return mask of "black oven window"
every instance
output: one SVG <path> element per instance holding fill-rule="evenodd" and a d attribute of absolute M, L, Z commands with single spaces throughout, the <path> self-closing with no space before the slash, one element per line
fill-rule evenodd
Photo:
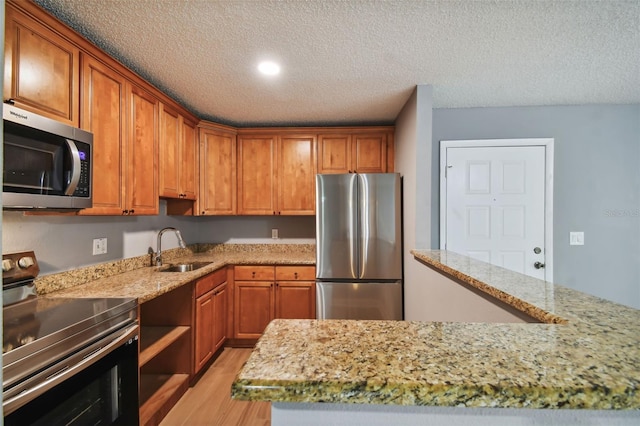
<path fill-rule="evenodd" d="M 55 387 L 4 418 L 4 425 L 40 425 L 44 426 L 67 425 L 138 425 L 138 394 L 137 344 L 130 344 L 120 348 L 90 367 Z"/>
<path fill-rule="evenodd" d="M 65 425 L 89 425 L 110 424 L 117 419 L 120 414 L 118 404 L 119 397 L 114 398 L 111 394 L 112 389 L 119 393 L 117 366 L 110 371 L 106 373 L 69 397 L 50 411 L 46 418 L 34 422 L 32 426 L 50 426 L 54 419 L 56 424 Z"/>

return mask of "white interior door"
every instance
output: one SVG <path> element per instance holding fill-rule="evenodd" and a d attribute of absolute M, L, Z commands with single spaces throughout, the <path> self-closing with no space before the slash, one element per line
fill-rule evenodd
<path fill-rule="evenodd" d="M 550 279 L 545 273 L 545 194 L 545 163 L 546 159 L 545 146 L 486 146 L 482 147 L 446 147 L 444 177 L 446 194 L 444 223 L 446 227 L 445 248 L 499 266 L 541 279 Z"/>

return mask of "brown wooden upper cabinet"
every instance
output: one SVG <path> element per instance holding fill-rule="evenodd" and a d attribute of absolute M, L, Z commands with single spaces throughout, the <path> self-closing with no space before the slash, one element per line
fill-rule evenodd
<path fill-rule="evenodd" d="M 128 117 L 129 121 L 126 172 L 127 179 L 126 188 L 126 204 L 125 214 L 148 215 L 157 215 L 159 211 L 158 180 L 158 114 L 159 104 L 158 100 L 146 91 L 132 84 L 128 84 L 127 96 L 128 100 Z"/>
<path fill-rule="evenodd" d="M 160 196 L 166 198 L 195 200 L 197 195 L 197 172 L 196 125 L 183 117 L 180 113 L 168 106 L 160 104 L 160 161 L 159 192 Z"/>
<path fill-rule="evenodd" d="M 79 214 L 110 215 L 121 215 L 125 209 L 125 181 L 126 147 L 127 136 L 126 131 L 126 82 L 124 77 L 91 56 L 82 54 L 83 86 L 81 101 L 83 111 L 81 123 L 82 128 L 93 133 L 93 163 L 94 175 L 92 192 L 93 208 L 79 211 Z"/>
<path fill-rule="evenodd" d="M 83 87 L 81 101 L 83 107 L 82 128 L 94 133 L 93 198 L 93 207 L 79 211 L 79 215 L 156 215 L 159 211 L 157 154 L 158 150 L 158 100 L 146 91 L 130 83 L 110 68 L 88 55 L 83 55 Z"/>
<path fill-rule="evenodd" d="M 316 162 L 315 157 L 316 139 L 315 135 L 279 134 L 260 135 L 256 134 L 239 134 L 238 139 L 238 215 L 313 215 L 315 211 L 315 184 Z"/>
<path fill-rule="evenodd" d="M 315 215 L 315 173 L 382 172 L 393 171 L 393 128 L 384 126 L 369 127 L 259 128 L 240 129 L 203 121 L 195 124 L 196 117 L 31 1 L 7 0 L 5 10 L 5 66 L 3 94 L 5 100 L 11 99 L 17 106 L 92 132 L 94 136 L 93 157 L 93 208 L 79 211 L 79 215 L 155 215 L 159 213 L 159 197 L 167 198 L 167 214 L 198 215 Z"/>
<path fill-rule="evenodd" d="M 315 215 L 315 185 L 316 163 L 316 137 L 307 135 L 283 135 L 279 137 L 277 155 L 278 178 L 277 183 L 277 214 L 288 215 Z"/>
<path fill-rule="evenodd" d="M 199 215 L 235 215 L 237 211 L 236 204 L 237 187 L 236 182 L 236 136 L 235 132 L 217 125 L 213 126 L 200 128 L 200 190 L 198 198 L 198 207 L 197 211 Z"/>
<path fill-rule="evenodd" d="M 74 126 L 79 126 L 80 53 L 78 48 L 64 38 L 15 9 L 14 4 L 7 4 L 5 23 L 5 67 L 3 96 L 5 101 L 11 99 L 16 106 Z"/>
<path fill-rule="evenodd" d="M 197 199 L 198 183 L 198 145 L 197 136 L 198 138 L 197 124 L 183 117 L 181 122 L 182 126 L 182 143 L 180 153 L 181 157 L 180 176 L 180 185 L 182 198 L 193 200 Z"/>
<path fill-rule="evenodd" d="M 370 133 L 348 133 L 319 134 L 318 139 L 318 174 L 356 173 L 380 173 L 389 171 L 387 166 L 388 132 L 372 132 Z"/>

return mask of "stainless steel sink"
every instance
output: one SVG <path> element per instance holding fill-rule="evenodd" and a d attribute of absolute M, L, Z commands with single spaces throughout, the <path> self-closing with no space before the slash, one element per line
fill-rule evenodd
<path fill-rule="evenodd" d="M 171 264 L 159 270 L 161 272 L 188 272 L 196 270 L 208 265 L 213 262 L 192 262 L 194 263 L 176 264 Z"/>

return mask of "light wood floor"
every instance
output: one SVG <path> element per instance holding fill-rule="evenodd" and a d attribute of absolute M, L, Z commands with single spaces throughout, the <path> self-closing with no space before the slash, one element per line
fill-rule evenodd
<path fill-rule="evenodd" d="M 249 356 L 251 349 L 225 348 L 223 352 L 204 374 L 193 388 L 188 390 L 163 420 L 159 426 L 225 425 L 270 426 L 271 403 L 266 402 L 252 402 L 232 400 L 230 396 L 232 383 L 237 373 Z"/>

